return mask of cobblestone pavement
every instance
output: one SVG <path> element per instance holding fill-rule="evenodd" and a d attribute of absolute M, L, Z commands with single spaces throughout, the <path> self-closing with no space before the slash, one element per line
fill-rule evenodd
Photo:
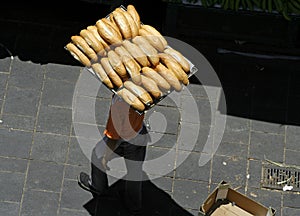
<path fill-rule="evenodd" d="M 282 83 L 288 80 L 293 85 L 287 90 L 284 85 L 277 89 L 268 87 L 252 89 L 254 105 L 248 106 L 250 96 L 245 93 L 248 87 L 232 80 L 233 75 L 240 77 L 239 72 L 225 71 L 228 77 L 220 77 L 233 85 L 226 86 L 225 92 L 234 96 L 226 98 L 228 114 L 219 109 L 220 104 L 224 104 L 224 96 L 217 87 L 207 86 L 215 96 L 209 100 L 203 85 L 191 84 L 180 93 L 173 93 L 147 112 L 146 120 L 150 125 L 150 133 L 153 139 L 147 149 L 146 162 L 168 154 L 166 161 L 153 167 L 149 166 L 151 181 L 144 184 L 147 215 L 198 215 L 200 206 L 212 190 L 223 180 L 230 183 L 233 188 L 266 206 L 272 206 L 276 211 L 276 216 L 300 216 L 299 174 L 300 158 L 300 146 L 299 107 L 299 73 L 290 75 L 286 78 L 257 74 L 264 83 Z M 99 87 L 99 82 L 91 73 L 79 66 L 66 63 L 74 60 L 62 48 L 71 34 L 86 25 L 73 24 L 64 26 L 22 24 L 14 21 L 0 20 L 0 26 L 8 32 L 0 36 L 0 44 L 10 48 L 15 55 L 12 59 L 5 54 L 2 58 L 3 47 L 0 47 L 0 173 L 1 190 L 0 197 L 0 215 L 10 216 L 67 215 L 78 216 L 89 215 L 92 195 L 77 186 L 77 176 L 82 171 L 90 172 L 90 151 L 104 129 L 108 111 L 111 94 L 104 86 Z M 277 189 L 273 189 L 263 184 L 262 170 L 269 167 L 296 170 L 298 182 L 291 191 L 283 191 L 284 184 L 277 184 Z M 226 118 L 226 126 L 220 145 L 215 139 L 219 134 L 208 135 L 217 128 L 216 119 L 210 116 L 215 111 Z M 122 203 L 115 200 L 103 199 L 103 215 L 120 215 Z M 124 167 L 119 165 L 119 161 L 111 161 L 110 183 L 114 185 L 119 184 L 118 178 L 124 174 Z M 216 151 L 203 165 L 199 166 L 199 159 L 208 152 L 203 147 L 207 144 Z M 79 80 L 87 84 L 75 92 Z M 200 118 L 199 122 L 193 115 L 195 105 Z M 224 60 L 223 64 L 231 64 L 230 57 Z M 279 99 L 287 93 L 289 101 Z M 271 119 L 289 119 L 288 123 Z M 243 111 L 250 113 L 245 115 L 234 115 Z M 74 101 L 80 102 L 80 109 L 74 105 Z M 283 109 L 287 101 L 289 110 Z M 255 118 L 251 113 L 258 114 L 260 118 Z M 53 39 L 58 34 L 66 36 Z M 234 103 L 237 98 L 241 99 L 238 103 Z M 284 167 L 275 166 L 276 162 Z M 281 89 L 287 91 L 282 95 Z M 92 109 L 95 104 L 95 114 Z M 95 116 L 96 122 L 91 120 Z"/>
<path fill-rule="evenodd" d="M 43 65 L 21 60 L 16 57 L 12 59 L 8 58 L 1 59 L 0 64 L 1 127 L 0 131 L 1 159 L 1 202 L 0 215 L 89 215 L 83 205 L 91 199 L 91 195 L 78 187 L 76 178 L 80 171 L 89 172 L 89 156 L 79 143 L 92 143 L 98 138 L 93 131 L 97 127 L 101 133 L 105 124 L 111 93 L 104 87 L 94 88 L 99 81 L 89 72 L 81 67 L 50 63 Z M 262 169 L 266 163 L 266 159 L 289 165 L 300 165 L 299 151 L 300 130 L 298 126 L 278 124 L 227 115 L 226 127 L 221 143 L 213 157 L 209 162 L 202 166 L 197 165 L 204 145 L 208 139 L 208 130 L 215 126 L 211 122 L 209 101 L 202 85 L 191 84 L 188 88 L 194 97 L 199 111 L 200 123 L 194 122 L 189 113 L 188 101 L 191 97 L 183 93 L 171 98 L 167 97 L 146 114 L 146 120 L 150 123 L 152 136 L 160 139 L 148 146 L 147 160 L 158 157 L 168 152 L 172 155 L 167 165 L 172 168 L 170 172 L 164 173 L 149 173 L 158 178 L 153 178 L 153 183 L 170 198 L 193 215 L 197 215 L 200 205 L 220 181 L 224 180 L 243 193 L 267 206 L 271 206 L 276 209 L 278 215 L 300 215 L 300 195 L 294 190 L 288 191 L 268 189 L 261 186 Z M 90 101 L 95 101 L 96 107 L 96 124 L 86 121 L 89 108 L 77 112 L 76 122 L 72 121 L 72 102 L 75 86 L 79 78 L 89 84 L 79 94 L 77 99 L 88 105 Z M 185 150 L 186 142 L 195 134 L 183 133 L 182 139 L 177 139 L 180 128 L 197 127 L 197 123 L 200 128 L 197 142 L 191 151 Z M 167 123 L 164 134 L 160 134 L 162 130 L 161 125 L 154 122 L 159 119 L 164 119 Z M 111 164 L 113 172 L 123 171 Z M 74 125 L 79 128 L 80 134 L 74 132 Z"/>

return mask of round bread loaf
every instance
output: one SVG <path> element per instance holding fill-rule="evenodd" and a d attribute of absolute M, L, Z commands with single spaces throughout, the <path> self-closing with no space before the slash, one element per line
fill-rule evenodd
<path fill-rule="evenodd" d="M 139 111 L 144 111 L 145 109 L 145 105 L 141 102 L 139 98 L 132 93 L 132 92 L 125 88 L 122 88 L 117 91 L 117 95 L 118 95 L 133 108 Z"/>
<path fill-rule="evenodd" d="M 174 90 L 178 92 L 182 90 L 182 86 L 180 82 L 172 71 L 165 66 L 161 63 L 159 63 L 155 68 L 156 71 L 167 80 L 167 81 L 174 89 Z"/>
<path fill-rule="evenodd" d="M 113 83 L 111 81 L 106 72 L 100 63 L 94 63 L 93 65 L 92 63 L 92 68 L 94 72 L 98 75 L 99 78 L 108 88 L 113 89 L 114 87 Z"/>
<path fill-rule="evenodd" d="M 102 57 L 100 60 L 101 64 L 104 69 L 106 73 L 109 77 L 110 79 L 117 88 L 120 88 L 123 84 L 123 83 L 120 77 L 119 76 L 112 67 L 109 61 L 108 57 Z"/>
<path fill-rule="evenodd" d="M 162 91 L 166 91 L 170 90 L 171 86 L 165 78 L 163 77 L 156 71 L 153 68 L 149 67 L 142 67 L 141 72 L 142 70 L 142 75 L 144 75 L 149 78 L 150 78 L 155 81 L 155 82 Z"/>
<path fill-rule="evenodd" d="M 88 44 L 82 37 L 78 35 L 75 35 L 71 37 L 71 41 L 92 61 L 94 61 L 94 62 L 98 60 L 98 57 L 96 53 Z"/>
<path fill-rule="evenodd" d="M 87 56 L 77 47 L 72 43 L 68 43 L 66 46 L 66 48 L 75 59 L 84 65 L 84 66 L 89 67 L 91 66 L 91 62 Z"/>
<path fill-rule="evenodd" d="M 129 80 L 128 80 L 124 82 L 124 87 L 130 91 L 141 100 L 144 104 L 148 106 L 152 104 L 153 102 L 153 100 L 150 94 L 141 86 L 137 85 L 131 81 Z"/>

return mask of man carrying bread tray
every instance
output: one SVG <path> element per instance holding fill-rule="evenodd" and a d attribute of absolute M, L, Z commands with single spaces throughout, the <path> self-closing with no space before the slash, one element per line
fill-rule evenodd
<path fill-rule="evenodd" d="M 151 140 L 144 122 L 144 113 L 139 113 L 126 103 L 122 98 L 115 94 L 112 95 L 109 113 L 103 139 L 97 143 L 92 152 L 91 161 L 91 173 L 90 177 L 87 173 L 81 172 L 77 183 L 84 189 L 91 192 L 95 197 L 104 195 L 108 189 L 108 181 L 106 171 L 110 169 L 107 165 L 108 161 L 116 157 L 123 157 L 126 165 L 127 171 L 124 194 L 122 196 L 125 205 L 132 215 L 141 215 L 142 197 L 142 186 L 143 174 L 142 165 L 145 158 L 146 150 L 146 145 Z"/>

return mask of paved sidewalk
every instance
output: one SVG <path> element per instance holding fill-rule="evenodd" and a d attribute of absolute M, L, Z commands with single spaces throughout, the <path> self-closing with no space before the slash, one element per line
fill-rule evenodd
<path fill-rule="evenodd" d="M 224 180 L 230 183 L 234 188 L 266 206 L 271 206 L 277 211 L 276 216 L 300 216 L 299 169 L 294 169 L 298 174 L 298 184 L 290 191 L 283 191 L 283 186 L 276 189 L 271 189 L 262 184 L 262 170 L 268 166 L 278 168 L 272 163 L 268 163 L 266 159 L 281 164 L 287 169 L 300 166 L 300 116 L 298 112 L 300 108 L 299 67 L 293 65 L 287 68 L 271 61 L 265 66 L 257 68 L 256 61 L 250 68 L 244 69 L 244 58 L 227 55 L 217 65 L 218 59 L 213 59 L 223 81 L 226 98 L 227 114 L 220 107 L 224 102 L 225 97 L 215 86 L 207 86 L 213 96 L 210 101 L 203 85 L 190 84 L 181 94 L 173 94 L 162 101 L 147 113 L 146 118 L 151 127 L 150 132 L 153 139 L 147 150 L 147 161 L 166 156 L 161 164 L 147 163 L 146 167 L 152 180 L 144 183 L 145 208 L 148 215 L 176 216 L 197 215 L 201 204 L 220 181 Z M 73 22 L 50 19 L 50 15 L 46 16 L 52 23 L 43 24 L 32 21 L 15 21 L 1 17 L 0 26 L 7 31 L 0 35 L 0 45 L 5 45 L 15 56 L 11 59 L 4 47 L 0 46 L 0 179 L 1 186 L 0 201 L 0 215 L 11 216 L 87 216 L 94 203 L 91 195 L 77 185 L 77 175 L 82 171 L 90 172 L 90 151 L 103 131 L 108 112 L 111 92 L 102 86 L 99 89 L 99 81 L 81 67 L 75 64 L 74 59 L 62 49 L 72 32 L 78 32 L 86 23 Z M 122 204 L 115 198 L 102 200 L 102 215 L 125 215 Z M 117 187 L 122 186 L 122 181 L 117 180 L 126 173 L 121 160 L 111 161 L 110 183 Z M 220 124 L 214 124 L 216 119 L 211 117 L 212 111 L 216 111 L 222 117 L 226 117 L 226 128 L 220 144 L 215 140 L 219 134 L 209 135 L 209 131 L 216 131 Z M 209 161 L 199 167 L 199 159 L 204 156 L 208 156 Z M 195 118 L 195 106 L 201 120 Z M 281 70 L 284 74 L 275 74 L 273 70 Z M 78 89 L 78 80 L 85 84 Z M 216 150 L 210 159 L 208 152 Z M 75 100 L 80 106 L 72 106 Z M 95 116 L 93 112 L 93 105 L 96 105 Z M 257 62 L 263 65 L 265 61 Z M 74 92 L 76 96 L 73 101 Z"/>
<path fill-rule="evenodd" d="M 98 81 L 87 71 L 77 66 L 50 63 L 43 65 L 21 60 L 16 57 L 14 59 L 6 58 L 0 60 L 0 103 L 1 107 L 0 142 L 1 149 L 0 158 L 1 162 L 0 175 L 1 184 L 0 215 L 50 215 L 89 215 L 84 206 L 93 197 L 78 187 L 76 178 L 80 171 L 89 172 L 89 155 L 83 154 L 90 151 L 80 147 L 80 143 L 93 143 L 98 138 L 94 136 L 93 129 L 98 128 L 103 131 L 109 105 L 110 92 L 102 86 L 99 91 L 95 87 Z M 261 187 L 261 173 L 265 158 L 289 165 L 300 165 L 300 159 L 300 127 L 291 125 L 284 125 L 227 115 L 225 132 L 221 143 L 213 157 L 205 166 L 197 166 L 203 148 L 208 138 L 208 130 L 216 126 L 210 122 L 211 111 L 208 98 L 202 86 L 191 84 L 188 88 L 196 102 L 201 122 L 194 122 L 189 113 L 190 96 L 184 92 L 178 96 L 166 99 L 147 113 L 146 118 L 150 123 L 152 136 L 156 139 L 160 138 L 159 142 L 154 142 L 148 147 L 147 160 L 152 159 L 171 152 L 167 166 L 172 168 L 170 172 L 164 173 L 162 177 L 154 178 L 152 182 L 170 199 L 193 215 L 197 215 L 201 204 L 207 196 L 222 179 L 230 183 L 234 188 L 267 206 L 271 206 L 277 210 L 276 215 L 286 216 L 299 215 L 300 211 L 300 196 L 298 192 L 267 189 Z M 96 101 L 96 124 L 87 121 L 90 107 L 78 111 L 76 116 L 77 122 L 72 122 L 72 100 L 76 84 L 79 79 L 87 83 L 86 88 L 81 91 L 77 99 L 88 105 L 91 102 Z M 181 140 L 177 138 L 181 128 L 197 127 L 197 123 L 200 128 L 197 142 L 191 151 L 187 151 L 188 144 L 182 142 L 191 139 L 195 134 L 182 133 Z M 111 164 L 113 173 L 125 171 Z M 168 122 L 166 128 L 162 128 L 162 124 L 156 124 L 156 120 Z M 79 128 L 80 134 L 75 134 L 74 125 Z M 158 176 L 162 174 L 153 172 L 149 176 Z M 215 104 L 219 103 L 217 96 Z M 182 164 L 178 165 L 179 160 Z"/>

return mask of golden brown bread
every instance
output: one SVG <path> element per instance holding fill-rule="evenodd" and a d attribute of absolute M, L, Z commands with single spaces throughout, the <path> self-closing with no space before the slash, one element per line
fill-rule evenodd
<path fill-rule="evenodd" d="M 120 77 L 119 76 L 112 67 L 109 61 L 108 57 L 102 57 L 100 60 L 101 64 L 104 69 L 106 73 L 109 77 L 110 79 L 117 88 L 120 88 L 123 84 L 123 83 Z"/>
<path fill-rule="evenodd" d="M 98 31 L 98 29 L 95 25 L 91 25 L 87 27 L 87 31 L 88 30 L 93 33 L 97 40 L 100 41 L 101 44 L 103 45 L 104 49 L 109 50 L 110 50 L 110 46 L 107 43 L 100 35 Z"/>
<path fill-rule="evenodd" d="M 163 77 L 156 71 L 153 68 L 149 67 L 142 67 L 141 72 L 142 70 L 142 75 L 146 75 L 145 76 L 154 80 L 157 85 L 162 91 L 166 91 L 170 90 L 171 86 L 165 78 Z"/>
<path fill-rule="evenodd" d="M 89 67 L 91 66 L 91 63 L 89 59 L 77 46 L 72 43 L 68 43 L 66 46 L 66 48 L 75 59 L 83 64 L 84 66 Z"/>
<path fill-rule="evenodd" d="M 138 35 L 139 31 L 139 28 L 137 24 L 134 20 L 132 16 L 130 15 L 128 11 L 124 11 L 124 9 L 122 12 L 123 14 L 126 18 L 129 24 L 129 26 L 131 30 L 131 38 L 133 38 Z"/>
<path fill-rule="evenodd" d="M 88 44 L 82 37 L 78 35 L 73 35 L 75 36 L 71 36 L 71 40 L 85 55 L 92 61 L 97 61 L 98 59 L 98 57 L 96 53 Z"/>
<path fill-rule="evenodd" d="M 140 70 L 141 72 L 141 67 L 126 49 L 122 46 L 119 46 L 115 48 L 115 52 L 120 56 L 123 63 L 129 75 L 133 82 L 139 85 L 141 84 L 141 77 Z"/>
<path fill-rule="evenodd" d="M 92 68 L 94 72 L 98 75 L 99 79 L 109 88 L 111 89 L 115 87 L 114 86 L 107 74 L 106 72 L 100 63 L 94 63 L 93 65 L 92 63 Z"/>
<path fill-rule="evenodd" d="M 121 44 L 122 40 L 122 36 L 121 36 L 120 32 L 119 32 L 113 27 L 111 22 L 105 18 L 102 18 L 96 22 L 96 25 L 98 29 L 98 31 L 101 37 L 110 45 L 116 45 Z"/>
<path fill-rule="evenodd" d="M 139 46 L 140 48 L 145 54 L 149 60 L 152 65 L 152 66 L 156 66 L 159 62 L 158 52 L 157 51 L 149 42 L 145 37 L 141 36 L 138 35 L 132 39 L 132 42 Z"/>
<path fill-rule="evenodd" d="M 139 29 L 141 25 L 140 17 L 139 14 L 136 9 L 133 5 L 129 4 L 128 6 L 127 4 L 127 10 L 129 14 L 133 17 L 133 19 L 136 23 Z"/>
<path fill-rule="evenodd" d="M 112 12 L 111 15 L 112 17 L 108 19 L 106 18 L 102 18 L 102 21 L 107 25 L 108 25 L 113 28 L 116 32 L 118 36 L 118 37 L 122 38 L 122 34 L 121 34 L 120 30 L 115 22 L 114 23 Z"/>
<path fill-rule="evenodd" d="M 122 44 L 124 47 L 138 63 L 142 66 L 150 66 L 150 62 L 149 62 L 147 57 L 145 53 L 143 52 L 139 46 L 132 42 L 128 40 L 124 40 Z"/>
<path fill-rule="evenodd" d="M 120 7 L 118 7 L 114 9 L 115 11 L 122 12 L 125 10 Z"/>
<path fill-rule="evenodd" d="M 102 56 L 106 55 L 106 52 L 103 46 L 99 40 L 95 37 L 93 33 L 92 33 L 86 29 L 82 29 L 80 32 L 80 36 L 84 38 L 84 39 L 89 45 L 97 54 Z"/>
<path fill-rule="evenodd" d="M 156 71 L 167 80 L 169 84 L 173 87 L 175 91 L 179 91 L 178 92 L 182 90 L 182 86 L 180 82 L 177 78 L 174 73 L 161 63 L 159 63 L 155 68 Z"/>
<path fill-rule="evenodd" d="M 118 10 L 114 10 L 111 14 L 112 14 L 111 18 L 112 18 L 118 27 L 122 35 L 122 38 L 127 39 L 131 38 L 132 34 L 131 33 L 131 29 L 128 21 L 124 15 L 123 13 Z"/>
<path fill-rule="evenodd" d="M 144 111 L 145 109 L 145 105 L 141 102 L 139 98 L 132 93 L 132 92 L 125 88 L 122 88 L 117 91 L 117 95 L 118 95 L 127 103 L 133 108 L 139 111 Z"/>
<path fill-rule="evenodd" d="M 155 81 L 152 79 L 143 74 L 141 74 L 142 85 L 153 97 L 157 99 L 158 98 L 160 98 L 163 94 L 161 90 L 159 88 Z"/>
<path fill-rule="evenodd" d="M 187 74 L 182 68 L 180 64 L 170 55 L 166 53 L 159 53 L 160 61 L 169 69 L 176 75 L 177 79 L 183 83 L 184 85 L 188 85 L 189 83 L 188 75 Z"/>
<path fill-rule="evenodd" d="M 144 104 L 148 106 L 152 104 L 153 102 L 153 100 L 150 94 L 141 86 L 137 85 L 131 81 L 129 80 L 128 80 L 124 82 L 124 87 L 130 91 L 141 100 Z"/>
<path fill-rule="evenodd" d="M 149 42 L 152 46 L 160 52 L 163 52 L 164 48 L 165 48 L 163 44 L 163 43 L 158 36 L 154 35 L 151 33 L 142 28 L 140 28 L 139 31 L 139 35 L 144 36 Z"/>
<path fill-rule="evenodd" d="M 182 53 L 177 50 L 173 49 L 175 48 L 167 47 L 164 51 L 164 53 L 166 53 L 172 56 L 181 66 L 183 70 L 187 73 L 190 71 L 190 65 L 186 58 L 182 55 Z"/>
<path fill-rule="evenodd" d="M 122 61 L 120 56 L 113 50 L 109 50 L 111 51 L 108 51 L 107 56 L 111 65 L 113 68 L 121 78 L 124 81 L 128 79 L 128 75 L 125 67 Z"/>
<path fill-rule="evenodd" d="M 168 44 L 167 41 L 163 35 L 154 27 L 148 24 L 143 24 L 145 25 L 141 25 L 141 29 L 142 28 L 147 31 L 151 33 L 153 35 L 157 36 L 161 41 L 164 47 L 167 47 Z"/>
<path fill-rule="evenodd" d="M 116 23 L 115 22 L 113 18 L 113 14 L 111 12 L 108 17 L 108 19 L 112 24 L 110 25 L 113 25 L 114 29 L 115 27 L 118 32 L 119 30 Z M 121 34 L 120 31 L 119 33 Z"/>

